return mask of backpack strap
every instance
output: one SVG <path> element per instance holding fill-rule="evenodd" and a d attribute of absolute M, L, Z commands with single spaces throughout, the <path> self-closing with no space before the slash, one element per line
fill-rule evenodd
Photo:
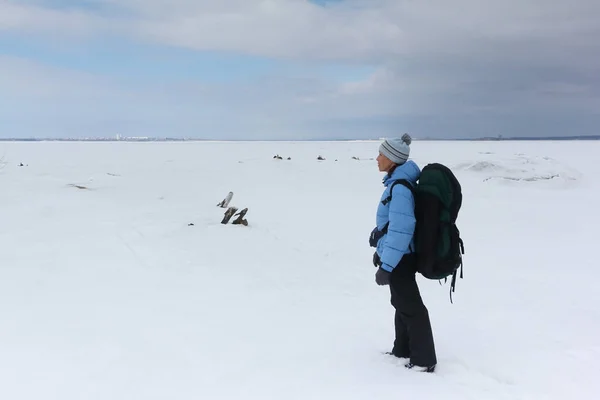
<path fill-rule="evenodd" d="M 450 302 L 453 303 L 452 298 L 452 293 L 455 292 L 455 288 L 457 277 L 457 272 L 458 268 L 453 272 L 452 277 L 450 289 Z M 464 245 L 462 239 L 459 238 L 459 243 L 461 254 L 464 254 Z M 460 278 L 463 279 L 463 263 L 462 258 L 461 256 L 460 265 Z"/>
<path fill-rule="evenodd" d="M 407 180 L 403 179 L 399 179 L 393 181 L 390 187 L 389 195 L 383 200 L 382 201 L 382 205 L 387 205 L 392 199 L 392 197 L 393 189 L 396 184 L 400 184 L 404 186 L 410 190 L 414 197 L 414 188 Z M 380 230 L 380 235 L 383 236 L 383 234 L 387 233 L 389 222 Z"/>
<path fill-rule="evenodd" d="M 413 195 L 414 195 L 414 188 L 407 180 L 403 179 L 399 179 L 393 181 L 390 187 L 390 189 L 388 197 L 381 202 L 385 205 L 386 205 L 391 201 L 392 197 L 393 189 L 396 184 L 401 184 L 410 190 Z"/>

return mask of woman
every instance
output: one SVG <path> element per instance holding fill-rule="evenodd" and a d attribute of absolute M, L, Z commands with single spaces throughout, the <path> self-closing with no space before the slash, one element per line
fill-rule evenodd
<path fill-rule="evenodd" d="M 415 187 L 420 175 L 420 169 L 414 161 L 409 160 L 411 139 L 407 133 L 400 138 L 386 139 L 380 146 L 377 161 L 379 170 L 386 173 L 383 182 L 385 188 L 378 206 L 376 216 L 376 226 L 371 235 L 370 245 L 377 248 L 373 261 L 377 268 L 376 283 L 380 285 L 390 285 L 391 302 L 395 310 L 395 339 L 392 351 L 388 353 L 400 358 L 409 358 L 406 368 L 416 368 L 425 372 L 433 372 L 437 363 L 432 331 L 427 308 L 423 303 L 416 281 L 416 263 L 411 262 L 415 226 L 414 201 L 411 190 L 401 184 L 394 185 L 391 193 L 393 180 L 404 179 Z"/>

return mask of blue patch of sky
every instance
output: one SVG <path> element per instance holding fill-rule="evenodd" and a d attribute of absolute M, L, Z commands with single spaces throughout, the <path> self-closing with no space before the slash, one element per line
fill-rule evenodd
<path fill-rule="evenodd" d="M 309 0 L 310 2 L 315 4 L 318 5 L 326 7 L 332 5 L 334 5 L 342 3 L 345 0 Z"/>
<path fill-rule="evenodd" d="M 78 70 L 137 82 L 146 80 L 171 81 L 192 80 L 211 83 L 229 83 L 246 82 L 271 76 L 315 76 L 330 82 L 345 82 L 365 79 L 375 71 L 376 66 L 371 65 L 349 64 L 330 62 L 312 62 L 288 60 L 241 54 L 233 52 L 201 51 L 178 47 L 148 44 L 133 41 L 122 38 L 96 38 L 83 41 L 47 41 L 43 39 L 13 34 L 0 36 L 0 53 L 31 60 L 54 67 Z"/>
<path fill-rule="evenodd" d="M 79 70 L 128 80 L 132 82 L 142 82 L 146 80 L 167 81 L 179 81 L 192 80 L 211 83 L 236 83 L 268 78 L 272 76 L 299 77 L 315 77 L 335 83 L 363 80 L 370 76 L 376 69 L 377 65 L 335 62 L 313 62 L 263 57 L 232 52 L 202 51 L 173 46 L 151 44 L 120 37 L 105 36 L 101 38 L 60 40 L 49 37 L 24 36 L 11 33 L 0 36 L 0 54 L 4 54 L 24 58 L 55 67 Z M 127 15 L 115 3 L 98 0 L 21 0 L 20 4 L 36 5 L 59 10 L 83 10 L 106 16 L 113 14 L 120 17 Z M 314 3 L 323 6 L 338 4 L 344 0 L 309 0 Z"/>
<path fill-rule="evenodd" d="M 19 5 L 29 5 L 41 7 L 46 9 L 66 11 L 92 11 L 94 14 L 102 16 L 116 16 L 125 17 L 129 15 L 124 8 L 118 6 L 119 2 L 108 2 L 101 0 L 19 0 Z"/>

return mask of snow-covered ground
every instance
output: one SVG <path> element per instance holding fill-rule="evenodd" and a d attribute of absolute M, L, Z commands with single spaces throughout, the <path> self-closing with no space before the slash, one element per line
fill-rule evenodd
<path fill-rule="evenodd" d="M 376 286 L 368 241 L 382 187 L 375 161 L 379 142 L 235 143 L 105 143 L 0 143 L 0 170 L 0 398 L 8 400 L 261 399 L 594 399 L 600 397 L 600 382 L 596 373 L 600 350 L 600 304 L 598 247 L 600 178 L 600 142 L 413 142 L 412 156 L 420 166 L 437 161 L 452 167 L 463 185 L 464 201 L 458 222 L 466 249 L 464 272 L 450 305 L 448 286 L 418 278 L 433 324 L 439 363 L 435 375 L 410 371 L 381 352 L 390 350 L 393 338 L 393 315 L 388 288 Z M 219 224 L 224 211 L 216 206 L 230 190 L 235 193 L 231 205 L 248 208 L 249 226 Z"/>

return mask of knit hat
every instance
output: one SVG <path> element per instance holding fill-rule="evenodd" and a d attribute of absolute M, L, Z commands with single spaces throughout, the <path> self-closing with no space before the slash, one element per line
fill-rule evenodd
<path fill-rule="evenodd" d="M 396 164 L 400 165 L 405 163 L 408 159 L 410 154 L 410 145 L 412 141 L 411 136 L 406 133 L 400 138 L 395 138 L 385 139 L 381 144 L 379 148 L 379 152 Z"/>

